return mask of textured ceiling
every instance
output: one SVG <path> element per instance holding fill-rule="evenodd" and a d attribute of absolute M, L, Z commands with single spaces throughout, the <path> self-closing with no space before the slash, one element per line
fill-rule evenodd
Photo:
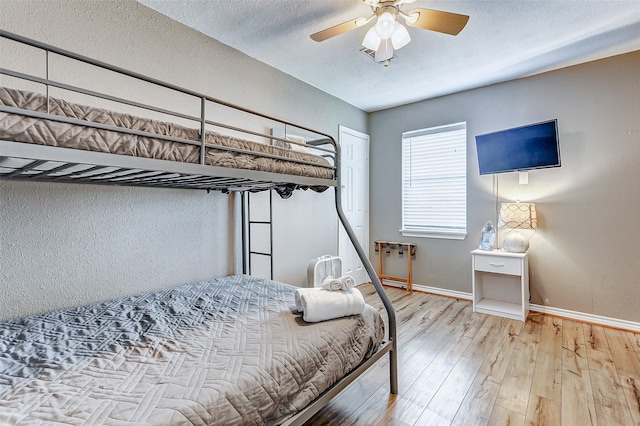
<path fill-rule="evenodd" d="M 143 4 L 244 53 L 366 111 L 374 111 L 525 76 L 640 49 L 640 0 L 458 0 L 419 0 L 402 8 L 405 12 L 417 7 L 453 12 L 471 16 L 469 22 L 457 37 L 410 27 L 411 43 L 397 51 L 388 68 L 376 62 L 360 51 L 362 39 L 369 25 L 318 43 L 309 38 L 310 34 L 352 19 L 371 15 L 371 9 L 358 0 L 138 0 Z"/>

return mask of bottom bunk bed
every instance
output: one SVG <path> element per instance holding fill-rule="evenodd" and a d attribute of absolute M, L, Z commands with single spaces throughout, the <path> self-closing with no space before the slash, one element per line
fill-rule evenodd
<path fill-rule="evenodd" d="M 295 307 L 294 294 L 296 287 L 246 275 L 237 275 L 116 300 L 0 322 L 0 424 L 178 424 L 237 425 L 285 423 L 337 382 L 379 351 L 384 337 L 384 324 L 378 311 L 367 305 L 361 314 L 315 323 L 305 323 Z"/>
<path fill-rule="evenodd" d="M 349 224 L 342 208 L 341 148 L 331 135 L 291 123 L 33 40 L 0 30 L 0 38 L 44 52 L 46 78 L 1 66 L 0 76 L 44 86 L 46 95 L 0 88 L 0 180 L 42 181 L 231 191 L 240 193 L 274 189 L 284 196 L 301 187 L 321 191 L 333 186 L 336 213 L 387 312 L 387 341 L 380 314 L 370 306 L 358 315 L 310 324 L 295 309 L 295 287 L 246 275 L 229 277 L 124 299 L 0 322 L 0 424 L 273 424 L 300 425 L 384 355 L 389 354 L 390 393 L 397 393 L 397 349 L 395 312 L 366 254 Z M 196 99 L 201 109 L 198 117 L 49 79 L 49 60 L 59 57 L 93 67 Z M 143 122 L 123 111 L 105 115 L 106 122 L 92 119 L 107 113 L 51 97 L 48 90 L 56 89 L 121 105 L 198 123 L 200 129 L 178 128 L 172 123 Z M 248 126 L 211 121 L 208 110 L 242 114 Z M 296 152 L 288 135 L 309 137 L 307 144 L 315 154 Z M 246 264 L 246 236 L 242 233 L 243 259 Z M 234 140 L 238 132 L 252 140 Z M 101 144 L 107 139 L 116 141 L 116 146 Z M 284 137 L 275 136 L 277 129 L 284 130 Z M 230 134 L 212 134 L 213 128 Z M 248 221 L 243 209 L 242 225 Z M 166 129 L 180 130 L 175 135 Z"/>

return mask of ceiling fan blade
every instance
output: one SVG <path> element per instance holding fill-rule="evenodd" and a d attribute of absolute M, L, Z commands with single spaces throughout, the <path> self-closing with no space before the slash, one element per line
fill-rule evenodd
<path fill-rule="evenodd" d="M 346 32 L 353 30 L 361 26 L 363 21 L 366 21 L 366 18 L 358 18 L 353 20 L 345 22 L 315 33 L 310 36 L 314 41 L 319 42 L 323 41 Z"/>
<path fill-rule="evenodd" d="M 456 35 L 466 26 L 470 16 L 453 13 L 427 9 L 419 8 L 413 10 L 408 13 L 409 16 L 414 16 L 417 12 L 418 16 L 415 22 L 405 21 L 407 25 L 424 29 L 448 34 L 452 35 Z"/>

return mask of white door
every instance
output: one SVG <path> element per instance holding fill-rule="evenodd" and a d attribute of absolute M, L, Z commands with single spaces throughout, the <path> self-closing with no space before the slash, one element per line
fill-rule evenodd
<path fill-rule="evenodd" d="M 365 253 L 369 252 L 369 135 L 364 134 L 340 125 L 340 134 L 339 138 L 342 149 L 341 157 L 342 195 L 342 204 L 346 217 Z M 339 227 L 339 254 L 343 263 L 343 274 L 352 276 L 358 284 L 371 281 L 343 227 L 340 222 Z"/>

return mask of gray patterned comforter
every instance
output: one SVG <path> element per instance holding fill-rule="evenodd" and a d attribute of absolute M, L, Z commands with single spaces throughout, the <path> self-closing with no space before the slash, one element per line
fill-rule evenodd
<path fill-rule="evenodd" d="M 223 425 L 278 424 L 303 408 L 329 386 L 375 352 L 384 336 L 383 323 L 376 310 L 368 306 L 363 314 L 314 324 L 304 323 L 294 304 L 294 286 L 248 276 L 232 276 L 108 302 L 0 322 L 0 424 L 149 424 L 219 424 Z"/>
<path fill-rule="evenodd" d="M 200 140 L 200 128 L 191 128 L 168 122 L 160 121 L 75 103 L 33 92 L 0 87 L 0 106 L 5 106 L 55 115 L 149 133 L 151 136 L 141 136 L 115 131 L 25 116 L 18 114 L 0 112 L 0 139 L 19 142 L 158 159 L 191 163 L 200 163 L 200 146 L 186 143 L 166 141 L 153 137 L 153 135 L 168 136 L 196 142 Z M 323 157 L 290 149 L 284 150 L 280 147 L 245 140 L 211 131 L 206 131 L 206 142 L 212 146 L 205 150 L 205 164 L 216 166 L 330 179 L 334 179 L 334 170 L 330 163 Z M 311 187 L 318 192 L 326 187 Z"/>

